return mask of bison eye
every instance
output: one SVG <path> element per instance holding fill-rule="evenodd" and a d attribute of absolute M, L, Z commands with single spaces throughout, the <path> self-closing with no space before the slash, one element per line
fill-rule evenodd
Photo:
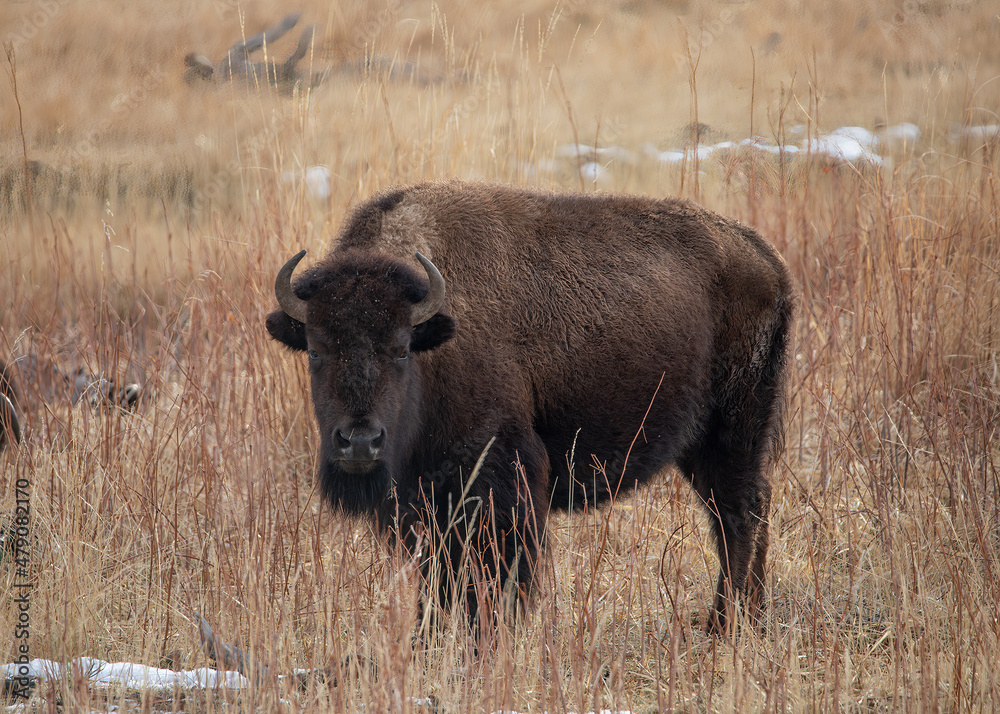
<path fill-rule="evenodd" d="M 401 361 L 405 360 L 409 357 L 410 351 L 408 346 L 403 348 L 401 352 L 397 355 L 397 360 Z"/>
<path fill-rule="evenodd" d="M 309 349 L 307 352 L 310 362 L 315 362 L 319 360 L 319 355 L 317 351 L 313 349 Z"/>

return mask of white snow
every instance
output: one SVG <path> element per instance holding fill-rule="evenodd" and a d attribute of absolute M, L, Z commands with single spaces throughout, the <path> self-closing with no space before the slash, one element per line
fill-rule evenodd
<path fill-rule="evenodd" d="M 596 182 L 602 180 L 604 177 L 606 172 L 605 167 L 594 161 L 583 164 L 580 168 L 580 175 L 585 181 L 592 182 Z"/>
<path fill-rule="evenodd" d="M 551 159 L 525 165 L 524 172 L 531 177 L 556 175 L 559 168 L 577 173 L 588 183 L 608 185 L 617 167 L 653 163 L 671 167 L 716 159 L 726 163 L 731 158 L 745 157 L 750 151 L 766 154 L 794 163 L 818 160 L 827 165 L 845 165 L 877 169 L 885 165 L 886 158 L 898 152 L 912 150 L 922 137 L 921 129 L 913 123 L 902 122 L 894 125 L 879 124 L 877 129 L 848 125 L 835 128 L 827 133 L 818 133 L 815 128 L 799 125 L 783 128 L 782 141 L 786 135 L 789 143 L 776 143 L 757 134 L 741 140 L 728 140 L 710 144 L 684 145 L 661 148 L 651 141 L 644 141 L 632 150 L 618 145 L 598 146 L 576 142 L 556 145 Z M 1000 139 L 1000 125 L 994 124 L 971 126 L 953 124 L 948 133 L 948 139 L 974 149 Z"/>
<path fill-rule="evenodd" d="M 67 675 L 83 674 L 97 688 L 119 688 L 170 692 L 175 689 L 224 688 L 243 688 L 249 686 L 249 681 L 237 672 L 221 672 L 209 668 L 181 671 L 177 671 L 130 663 L 112 663 L 89 657 L 80 657 L 65 665 L 45 659 L 32 659 L 27 665 L 15 663 L 2 665 L 6 678 L 29 676 L 42 680 L 61 679 L 65 666 Z M 28 669 L 27 675 L 23 670 L 26 665 Z"/>
<path fill-rule="evenodd" d="M 882 164 L 883 158 L 874 150 L 878 140 L 874 135 L 859 127 L 842 127 L 827 135 L 811 137 L 803 142 L 801 150 L 813 155 L 823 156 L 835 162 L 858 163 L 866 163 L 877 166 Z"/>
<path fill-rule="evenodd" d="M 883 154 L 891 150 L 912 148 L 922 135 L 918 126 L 904 122 L 899 124 L 880 127 L 876 132 L 859 126 L 841 126 L 828 133 L 805 137 L 807 128 L 803 125 L 791 126 L 787 131 L 799 144 L 774 144 L 757 135 L 738 141 L 724 141 L 710 145 L 700 144 L 695 147 L 659 149 L 653 142 L 644 142 L 639 148 L 638 155 L 647 157 L 661 164 L 678 164 L 685 161 L 702 160 L 731 151 L 757 151 L 791 159 L 809 156 L 837 164 L 880 166 L 884 163 Z M 1000 126 L 988 125 L 973 127 L 962 127 L 955 125 L 949 135 L 956 141 L 961 139 L 977 141 L 1000 137 Z M 566 145 L 562 148 L 575 147 L 579 145 Z M 590 151 L 594 147 L 584 147 Z"/>
<path fill-rule="evenodd" d="M 112 663 L 89 657 L 80 657 L 65 665 L 45 659 L 35 659 L 25 664 L 14 663 L 2 665 L 5 678 L 28 676 L 41 680 L 57 680 L 63 678 L 64 666 L 67 677 L 83 676 L 97 689 L 114 689 L 142 690 L 168 694 L 178 689 L 214 689 L 218 688 L 239 689 L 250 687 L 250 682 L 237 672 L 222 672 L 207 668 L 183 671 L 176 671 L 130 663 Z M 434 699 L 411 697 L 410 702 L 417 707 L 433 707 Z M 632 714 L 628 711 L 601 710 L 600 714 Z M 499 710 L 493 714 L 519 714 L 516 712 Z"/>
<path fill-rule="evenodd" d="M 766 143 L 762 137 L 754 137 L 743 140 L 739 145 L 752 149 L 757 150 L 776 155 L 793 155 L 799 153 L 799 147 L 790 144 L 782 145 L 778 145 Z"/>
<path fill-rule="evenodd" d="M 947 137 L 949 141 L 953 143 L 968 143 L 969 147 L 977 147 L 996 141 L 1000 138 L 1000 125 L 996 124 L 976 125 L 964 125 L 953 123 L 949 125 Z"/>
<path fill-rule="evenodd" d="M 295 184 L 303 181 L 310 196 L 319 201 L 327 201 L 331 194 L 331 173 L 326 165 L 314 165 L 308 167 L 303 171 L 285 171 L 282 176 L 284 183 Z"/>
<path fill-rule="evenodd" d="M 657 160 L 661 163 L 679 163 L 684 160 L 686 156 L 685 152 L 679 151 L 667 150 L 658 153 Z"/>
<path fill-rule="evenodd" d="M 879 139 L 879 146 L 884 149 L 903 149 L 912 148 L 921 137 L 921 130 L 914 124 L 907 122 L 903 122 L 899 124 L 879 128 L 876 133 Z"/>
<path fill-rule="evenodd" d="M 594 149 L 594 154 L 599 160 L 606 161 L 615 161 L 626 164 L 633 164 L 636 159 L 635 153 L 620 146 L 611 145 L 613 146 L 602 147 Z"/>
<path fill-rule="evenodd" d="M 689 148 L 682 151 L 668 150 L 656 153 L 655 157 L 658 162 L 668 164 L 675 164 L 684 161 L 692 161 L 696 158 L 700 161 L 707 160 L 715 154 L 730 150 L 736 146 L 735 142 L 728 141 L 725 141 L 710 145 L 699 144 L 693 150 Z"/>
<path fill-rule="evenodd" d="M 308 168 L 305 173 L 305 179 L 306 185 L 311 195 L 318 200 L 325 201 L 329 199 L 331 192 L 331 186 L 330 184 L 331 174 L 328 168 L 323 165 L 315 165 Z"/>
<path fill-rule="evenodd" d="M 558 158 L 585 158 L 595 156 L 595 147 L 585 144 L 579 144 L 568 144 L 560 145 L 555 147 L 555 156 Z"/>
<path fill-rule="evenodd" d="M 831 132 L 831 136 L 845 137 L 853 140 L 859 144 L 874 149 L 878 148 L 878 140 L 874 133 L 862 127 L 852 126 L 840 127 Z"/>

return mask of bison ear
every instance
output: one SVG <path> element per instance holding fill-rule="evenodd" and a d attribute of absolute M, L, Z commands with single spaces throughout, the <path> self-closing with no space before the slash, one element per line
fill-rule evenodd
<path fill-rule="evenodd" d="M 269 314 L 266 319 L 266 329 L 273 338 L 294 350 L 303 351 L 307 350 L 307 342 L 304 324 L 292 318 L 282 310 L 278 310 Z"/>
<path fill-rule="evenodd" d="M 411 352 L 420 352 L 430 350 L 435 348 L 452 338 L 456 330 L 456 324 L 453 318 L 441 313 L 437 313 L 426 321 L 414 327 L 410 347 Z"/>

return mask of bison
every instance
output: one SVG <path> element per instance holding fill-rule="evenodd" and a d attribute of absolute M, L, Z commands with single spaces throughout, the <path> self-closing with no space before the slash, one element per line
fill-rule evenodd
<path fill-rule="evenodd" d="M 273 339 L 308 355 L 312 401 L 320 435 L 317 481 L 326 499 L 343 513 L 365 516 L 412 547 L 427 532 L 449 535 L 438 559 L 442 597 L 449 598 L 462 587 L 455 575 L 462 552 L 470 552 L 476 573 L 502 586 L 512 576 L 526 593 L 550 508 L 571 509 L 613 498 L 673 464 L 692 485 L 710 516 L 722 568 L 706 630 L 723 635 L 731 622 L 737 593 L 753 615 L 763 603 L 771 490 L 769 475 L 782 447 L 795 295 L 787 267 L 777 251 L 751 228 L 686 201 L 622 195 L 562 194 L 489 183 L 452 181 L 424 183 L 383 192 L 352 210 L 332 251 L 291 283 L 302 250 L 279 270 L 274 287 L 280 309 L 267 315 L 266 327 Z M 476 603 L 470 594 L 470 615 L 476 618 Z"/>

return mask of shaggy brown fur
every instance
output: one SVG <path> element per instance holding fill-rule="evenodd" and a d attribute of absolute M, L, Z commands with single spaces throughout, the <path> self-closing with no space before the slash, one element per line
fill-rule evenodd
<path fill-rule="evenodd" d="M 795 294 L 785 265 L 779 254 L 752 229 L 683 200 L 604 195 L 547 193 L 504 185 L 456 182 L 422 184 L 386 192 L 359 205 L 347 221 L 333 250 L 295 283 L 295 293 L 309 305 L 305 326 L 279 310 L 268 316 L 268 332 L 295 350 L 309 350 L 313 401 L 322 439 L 318 477 L 329 500 L 348 512 L 372 515 L 380 525 L 410 536 L 419 521 L 442 532 L 451 527 L 471 545 L 482 573 L 504 582 L 515 562 L 520 583 L 529 583 L 548 509 L 582 507 L 627 491 L 673 463 L 689 479 L 710 513 L 722 565 L 708 630 L 724 632 L 734 592 L 746 595 L 752 612 L 760 605 L 768 544 L 769 474 L 783 443 L 783 420 Z M 414 251 L 431 258 L 448 286 L 445 305 L 430 322 L 410 328 L 409 309 L 428 290 Z M 376 454 L 367 468 L 343 461 L 344 445 L 360 432 Z M 473 465 L 494 438 L 474 483 L 467 484 Z"/>

